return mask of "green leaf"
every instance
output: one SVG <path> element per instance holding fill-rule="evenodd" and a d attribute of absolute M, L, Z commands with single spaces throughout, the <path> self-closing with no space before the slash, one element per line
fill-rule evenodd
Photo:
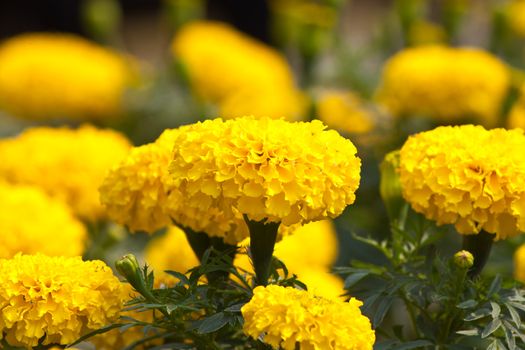
<path fill-rule="evenodd" d="M 505 306 L 509 312 L 510 316 L 511 316 L 512 320 L 517 328 L 519 328 L 521 324 L 521 319 L 518 312 L 517 312 L 513 306 L 508 303 L 505 303 Z"/>
<path fill-rule="evenodd" d="M 370 274 L 369 272 L 359 272 L 350 275 L 345 279 L 344 288 L 347 289 L 348 289 Z"/>
<path fill-rule="evenodd" d="M 503 328 L 505 335 L 506 343 L 509 349 L 510 350 L 515 350 L 516 348 L 516 342 L 513 334 L 511 329 L 507 327 L 504 326 Z"/>
<path fill-rule="evenodd" d="M 478 329 L 470 329 L 466 330 L 462 330 L 455 332 L 458 334 L 464 335 L 467 336 L 475 336 L 479 334 L 479 333 Z"/>
<path fill-rule="evenodd" d="M 377 308 L 374 315 L 372 320 L 374 328 L 377 328 L 382 322 L 384 318 L 388 312 L 392 304 L 394 299 L 391 297 L 384 297 L 386 298 L 382 299 Z"/>
<path fill-rule="evenodd" d="M 498 304 L 494 302 L 490 302 L 492 309 L 491 315 L 493 319 L 497 318 L 500 314 L 501 312 L 501 308 Z"/>
<path fill-rule="evenodd" d="M 213 315 L 203 320 L 203 321 L 198 328 L 198 332 L 205 334 L 211 333 L 218 330 L 228 323 L 230 318 L 226 316 L 223 312 L 219 312 L 219 313 Z"/>
<path fill-rule="evenodd" d="M 488 291 L 487 295 L 490 296 L 491 296 L 496 293 L 501 289 L 502 279 L 500 275 L 497 275 L 492 282 Z"/>
<path fill-rule="evenodd" d="M 463 309 L 468 309 L 473 307 L 477 305 L 478 303 L 478 302 L 472 299 L 470 299 L 468 300 L 463 302 L 457 305 L 458 308 Z"/>
<path fill-rule="evenodd" d="M 481 308 L 483 309 L 480 309 L 471 313 L 464 318 L 465 321 L 471 321 L 483 318 L 484 317 L 486 317 L 491 314 L 491 310 L 490 310 L 486 308 Z"/>
<path fill-rule="evenodd" d="M 481 338 L 485 338 L 487 337 L 497 330 L 502 324 L 501 320 L 498 318 L 494 319 L 483 329 L 483 330 L 481 334 Z"/>
<path fill-rule="evenodd" d="M 244 307 L 245 303 L 239 303 L 237 304 L 232 305 L 225 309 L 225 311 L 230 312 L 240 312 L 243 305 Z"/>

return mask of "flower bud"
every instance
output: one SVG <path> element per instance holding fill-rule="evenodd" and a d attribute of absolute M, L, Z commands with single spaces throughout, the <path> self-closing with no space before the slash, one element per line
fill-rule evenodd
<path fill-rule="evenodd" d="M 453 258 L 454 264 L 460 268 L 465 269 L 471 268 L 473 266 L 474 262 L 474 257 L 469 251 L 465 250 L 461 250 L 456 253 Z"/>
<path fill-rule="evenodd" d="M 116 261 L 115 265 L 117 270 L 121 275 L 125 277 L 128 282 L 138 291 L 140 291 L 143 285 L 141 282 L 141 275 L 140 266 L 136 258 L 133 254 L 127 254 L 120 259 Z"/>
<path fill-rule="evenodd" d="M 387 210 L 390 220 L 394 220 L 398 218 L 401 211 L 402 207 L 405 202 L 402 196 L 401 187 L 397 170 L 399 166 L 399 151 L 397 150 L 387 154 L 382 162 L 380 166 L 381 177 L 380 182 L 380 194 Z"/>

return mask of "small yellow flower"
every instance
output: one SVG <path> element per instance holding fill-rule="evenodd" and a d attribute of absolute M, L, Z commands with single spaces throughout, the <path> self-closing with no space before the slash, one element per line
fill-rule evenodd
<path fill-rule="evenodd" d="M 283 56 L 275 50 L 247 36 L 224 23 L 209 21 L 197 21 L 188 24 L 179 31 L 173 40 L 172 51 L 175 57 L 183 63 L 190 82 L 197 95 L 205 102 L 217 104 L 222 115 L 227 118 L 238 117 L 249 114 L 259 117 L 268 117 L 296 119 L 303 116 L 306 106 L 304 98 L 296 89 L 291 69 Z"/>
<path fill-rule="evenodd" d="M 100 261 L 84 261 L 79 257 L 50 257 L 43 255 L 18 255 L 11 259 L 0 259 L 0 330 L 0 334 L 10 345 L 31 348 L 37 345 L 41 340 L 43 345 L 52 344 L 70 344 L 84 334 L 102 327 L 116 321 L 122 308 L 121 294 L 122 286 L 109 267 Z"/>
<path fill-rule="evenodd" d="M 453 48 L 435 45 L 405 49 L 393 56 L 384 66 L 381 85 L 377 94 L 377 100 L 395 115 L 420 115 L 432 117 L 444 122 L 451 122 L 467 118 L 476 118 L 478 122 L 487 125 L 493 125 L 497 120 L 510 84 L 510 73 L 505 64 L 487 52 L 472 48 Z"/>
<path fill-rule="evenodd" d="M 257 340 L 262 336 L 262 340 L 276 349 L 295 350 L 298 343 L 300 349 L 322 350 L 327 349 L 341 350 L 345 349 L 352 350 L 371 350 L 375 341 L 375 334 L 371 327 L 369 319 L 362 315 L 359 308 L 363 303 L 354 298 L 346 302 L 336 299 L 330 299 L 316 296 L 309 292 L 288 287 L 270 285 L 266 287 L 260 286 L 254 289 L 254 294 L 251 300 L 240 309 L 245 320 L 244 327 L 244 333 Z"/>
<path fill-rule="evenodd" d="M 107 171 L 124 157 L 130 148 L 129 141 L 120 133 L 110 130 L 102 130 L 86 125 L 77 129 L 42 127 L 29 128 L 16 137 L 0 139 L 0 178 L 14 184 L 24 184 L 37 186 L 53 197 L 60 199 L 70 205 L 74 212 L 82 218 L 93 220 L 104 217 L 105 213 L 99 202 L 98 187 L 102 182 Z"/>
<path fill-rule="evenodd" d="M 525 283 L 525 244 L 523 244 L 515 251 L 514 256 L 514 275 L 515 279 L 523 283 Z"/>
<path fill-rule="evenodd" d="M 316 103 L 318 118 L 322 121 L 329 127 L 346 133 L 359 134 L 366 133 L 372 130 L 375 124 L 373 117 L 369 111 L 367 111 L 362 100 L 358 96 L 351 92 L 347 91 L 334 91 L 323 92 Z"/>
<path fill-rule="evenodd" d="M 0 47 L 0 109 L 4 109 L 15 116 L 38 120 L 56 119 L 97 120 L 118 117 L 123 111 L 122 100 L 125 89 L 132 84 L 135 75 L 127 59 L 118 54 L 79 37 L 68 34 L 32 33 L 18 36 L 5 41 Z"/>
<path fill-rule="evenodd" d="M 233 240 L 230 236 L 233 228 L 245 226 L 240 213 L 255 221 L 282 222 L 285 226 L 339 216 L 346 206 L 353 203 L 360 178 L 360 160 L 356 155 L 356 149 L 353 144 L 334 131 L 326 131 L 322 122 L 296 123 L 262 118 L 244 117 L 225 121 L 217 119 L 191 125 L 178 135 L 169 169 L 174 185 L 181 194 L 179 209 L 172 212 L 172 216 L 178 224 L 237 242 L 247 237 L 238 234 Z M 201 217 L 194 215 L 195 210 L 221 212 L 227 220 L 225 227 L 221 229 L 211 221 L 203 221 Z"/>
<path fill-rule="evenodd" d="M 525 160 L 522 152 L 525 148 L 525 138 L 524 131 L 520 129 L 509 130 L 501 129 L 487 130 L 480 126 L 466 125 L 457 127 L 439 127 L 431 131 L 419 133 L 410 137 L 400 150 L 400 180 L 404 197 L 411 205 L 413 209 L 440 224 L 454 224 L 458 232 L 464 234 L 475 234 L 482 230 L 496 234 L 496 239 L 503 239 L 525 231 Z"/>
<path fill-rule="evenodd" d="M 17 253 L 33 254 L 38 252 L 53 256 L 75 256 L 83 254 L 87 233 L 85 228 L 81 222 L 75 218 L 70 208 L 63 203 L 46 195 L 43 191 L 35 187 L 9 185 L 0 181 L 0 258 L 11 258 Z"/>

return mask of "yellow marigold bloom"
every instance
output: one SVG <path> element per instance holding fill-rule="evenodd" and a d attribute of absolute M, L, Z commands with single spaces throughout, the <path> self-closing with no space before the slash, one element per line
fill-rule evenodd
<path fill-rule="evenodd" d="M 115 117 L 122 113 L 122 100 L 124 91 L 135 79 L 129 62 L 121 55 L 79 37 L 68 34 L 33 33 L 18 36 L 8 40 L 0 46 L 0 109 L 4 109 L 16 116 L 39 120 L 61 118 L 82 119 L 99 119 Z"/>
<path fill-rule="evenodd" d="M 295 119 L 303 115 L 306 106 L 300 93 L 296 91 L 293 75 L 290 67 L 283 56 L 275 50 L 236 30 L 232 27 L 224 23 L 209 21 L 197 21 L 188 24 L 179 31 L 173 41 L 172 49 L 174 56 L 184 64 L 191 84 L 197 95 L 206 102 L 218 104 L 220 111 L 224 117 L 236 117 L 245 115 L 249 113 L 257 116 L 282 117 Z"/>
<path fill-rule="evenodd" d="M 169 285 L 170 281 L 164 273 L 165 270 L 172 270 L 183 273 L 192 268 L 199 265 L 199 262 L 186 237 L 184 232 L 179 228 L 175 226 L 171 226 L 166 233 L 166 234 L 149 242 L 145 250 L 145 260 L 155 272 L 155 279 L 165 280 Z"/>
<path fill-rule="evenodd" d="M 510 83 L 510 74 L 505 64 L 490 54 L 481 50 L 472 48 L 452 48 L 435 45 L 405 49 L 392 57 L 383 67 L 382 82 L 377 95 L 379 102 L 387 107 L 394 115 L 422 115 L 436 118 L 444 122 L 450 122 L 463 118 L 477 118 L 480 122 L 490 125 L 496 122 Z"/>
<path fill-rule="evenodd" d="M 375 124 L 374 120 L 370 112 L 364 107 L 364 103 L 358 96 L 351 92 L 347 91 L 327 91 L 321 94 L 316 103 L 317 117 L 329 127 L 347 133 L 351 133 L 360 134 L 369 132 L 374 128 Z"/>
<path fill-rule="evenodd" d="M 270 285 L 265 287 L 260 286 L 254 289 L 254 294 L 251 300 L 243 306 L 241 310 L 245 321 L 244 326 L 244 333 L 257 340 L 261 335 L 263 341 L 275 349 L 294 350 L 297 343 L 301 349 L 323 350 L 327 349 L 342 350 L 371 350 L 375 341 L 375 334 L 371 327 L 370 320 L 361 314 L 360 307 L 363 303 L 354 298 L 347 302 L 315 296 L 309 292 L 288 287 Z"/>
<path fill-rule="evenodd" d="M 37 345 L 42 338 L 42 344 L 70 344 L 84 334 L 113 322 L 118 318 L 122 305 L 120 298 L 121 292 L 121 284 L 107 265 L 100 261 L 84 261 L 79 257 L 50 257 L 43 255 L 18 255 L 11 259 L 0 259 L 0 330 L 0 334 L 10 345 L 31 348 Z"/>
<path fill-rule="evenodd" d="M 110 218 L 116 222 L 127 226 L 132 231 L 145 231 L 151 233 L 170 225 L 172 221 L 166 212 L 167 202 L 170 198 L 171 188 L 167 170 L 170 161 L 175 138 L 178 131 L 169 129 L 164 131 L 162 135 L 153 143 L 133 148 L 122 162 L 116 165 L 109 171 L 100 188 L 100 201 L 105 207 Z"/>
<path fill-rule="evenodd" d="M 413 208 L 439 224 L 454 224 L 458 232 L 464 234 L 474 234 L 482 230 L 496 234 L 496 239 L 502 239 L 525 231 L 525 160 L 521 151 L 525 148 L 525 138 L 524 131 L 520 129 L 509 130 L 501 129 L 487 130 L 480 126 L 465 125 L 457 127 L 441 127 L 409 137 L 400 152 L 399 172 L 403 195 Z"/>
<path fill-rule="evenodd" d="M 507 4 L 504 9 L 508 22 L 509 27 L 517 34 L 521 36 L 525 37 L 525 1 L 521 0 L 514 0 Z"/>
<path fill-rule="evenodd" d="M 41 127 L 30 128 L 15 137 L 0 140 L 0 177 L 11 183 L 34 185 L 41 188 L 50 195 L 66 202 L 72 207 L 75 213 L 84 218 L 94 220 L 105 215 L 100 203 L 97 189 L 102 182 L 107 171 L 125 156 L 130 147 L 129 141 L 120 133 L 110 130 L 102 130 L 86 125 L 77 129 Z"/>
<path fill-rule="evenodd" d="M 519 281 L 523 283 L 525 283 L 525 244 L 523 244 L 515 251 L 514 256 L 514 278 Z"/>
<path fill-rule="evenodd" d="M 244 117 L 225 121 L 217 119 L 191 125 L 179 134 L 175 142 L 173 157 L 169 170 L 176 187 L 184 199 L 179 205 L 178 213 L 186 216 L 184 226 L 213 235 L 223 236 L 232 230 L 231 226 L 245 226 L 239 214 L 244 214 L 254 221 L 282 222 L 285 226 L 339 216 L 346 206 L 354 202 L 360 178 L 360 160 L 356 155 L 356 149 L 350 141 L 343 138 L 335 131 L 326 131 L 321 121 L 291 123 L 283 120 L 259 119 Z M 205 227 L 202 218 L 191 215 L 192 207 L 203 211 L 219 209 L 229 220 L 227 230 L 220 231 L 215 227 Z M 242 235 L 236 235 L 237 242 L 243 239 Z M 182 222 L 175 216 L 175 222 Z M 216 231 L 211 233 L 208 229 Z"/>
<path fill-rule="evenodd" d="M 80 221 L 76 219 L 70 209 L 61 201 L 51 198 L 41 190 L 35 187 L 9 185 L 0 181 L 0 258 L 11 258 L 17 253 L 33 254 L 38 252 L 53 256 L 73 256 L 82 255 L 84 250 L 84 243 L 87 238 L 86 229 Z"/>

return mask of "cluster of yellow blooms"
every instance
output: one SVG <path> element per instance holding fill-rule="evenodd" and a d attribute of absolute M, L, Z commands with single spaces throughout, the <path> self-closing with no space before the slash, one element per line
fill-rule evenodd
<path fill-rule="evenodd" d="M 38 120 L 68 118 L 78 120 L 112 118 L 122 113 L 122 102 L 124 91 L 135 79 L 133 71 L 127 59 L 118 54 L 79 37 L 67 34 L 34 33 L 21 35 L 8 40 L 0 46 L 0 108 L 16 116 Z"/>
<path fill-rule="evenodd" d="M 42 339 L 42 344 L 70 344 L 84 334 L 116 321 L 122 306 L 121 296 L 122 286 L 109 267 L 100 261 L 84 261 L 79 257 L 49 257 L 41 254 L 31 255 L 17 255 L 11 259 L 0 259 L 0 334 L 11 346 L 35 347 Z"/>
<path fill-rule="evenodd" d="M 0 181 L 0 258 L 11 258 L 17 253 L 33 254 L 38 252 L 53 256 L 74 256 L 81 255 L 84 250 L 84 244 L 87 237 L 86 229 L 80 221 L 76 219 L 68 206 L 58 200 L 51 198 L 38 188 L 18 185 L 14 186 Z"/>
<path fill-rule="evenodd" d="M 283 239 L 275 244 L 274 256 L 283 261 L 290 272 L 297 275 L 300 281 L 306 284 L 309 290 L 320 296 L 338 298 L 344 293 L 343 282 L 340 278 L 330 273 L 329 271 L 336 259 L 338 252 L 336 231 L 333 223 L 329 220 L 320 220 L 322 221 L 312 222 L 293 230 L 293 234 L 283 235 Z M 253 273 L 253 268 L 247 254 L 237 254 L 235 258 L 234 265 L 242 271 Z M 248 247 L 250 243 L 249 237 L 239 244 L 242 247 Z"/>
<path fill-rule="evenodd" d="M 317 117 L 329 127 L 347 133 L 356 134 L 367 133 L 373 129 L 375 123 L 371 114 L 364 106 L 363 101 L 355 94 L 349 91 L 330 90 L 321 93 L 316 103 Z"/>
<path fill-rule="evenodd" d="M 375 341 L 375 334 L 371 327 L 369 319 L 362 315 L 360 310 L 361 302 L 353 298 L 346 302 L 336 299 L 331 299 L 315 296 L 309 292 L 288 287 L 270 285 L 266 287 L 259 286 L 255 288 L 253 298 L 246 304 L 241 309 L 244 320 L 244 333 L 257 340 L 261 335 L 264 342 L 270 345 L 275 349 L 294 350 L 298 344 L 300 349 L 325 350 L 371 350 Z"/>
<path fill-rule="evenodd" d="M 217 119 L 191 125 L 178 135 L 169 169 L 174 185 L 184 198 L 182 204 L 185 211 L 195 208 L 206 211 L 217 208 L 234 222 L 240 213 L 255 221 L 280 222 L 286 226 L 338 216 L 346 206 L 354 202 L 360 179 L 360 160 L 356 155 L 356 147 L 334 131 L 327 131 L 320 121 L 294 123 L 264 118 L 245 117 L 225 121 Z M 193 222 L 186 222 L 182 224 L 191 227 L 202 224 L 202 218 L 193 216 Z M 180 222 L 176 216 L 175 221 Z"/>
<path fill-rule="evenodd" d="M 132 231 L 145 231 L 151 233 L 172 224 L 171 220 L 166 211 L 170 200 L 177 202 L 179 198 L 170 199 L 176 194 L 171 194 L 171 188 L 167 170 L 171 159 L 175 136 L 180 131 L 167 129 L 155 142 L 131 149 L 126 158 L 120 163 L 112 167 L 100 186 L 100 201 L 105 207 L 108 216 L 117 223 L 125 225 Z"/>
<path fill-rule="evenodd" d="M 466 125 L 457 127 L 440 127 L 428 132 L 423 132 L 410 137 L 401 149 L 399 170 L 403 195 L 416 211 L 422 213 L 429 219 L 436 220 L 438 224 L 454 224 L 459 233 L 466 234 L 474 234 L 482 230 L 496 234 L 496 239 L 506 238 L 525 231 L 525 160 L 521 151 L 525 149 L 525 138 L 524 131 L 520 129 L 509 130 L 501 129 L 487 130 L 480 126 Z M 479 147 L 487 144 L 490 147 Z"/>
<path fill-rule="evenodd" d="M 268 220 L 289 225 L 338 216 L 346 206 L 353 203 L 360 178 L 360 160 L 355 156 L 356 150 L 352 143 L 333 131 L 324 131 L 325 126 L 319 121 L 308 123 L 292 123 L 264 118 L 244 117 L 226 121 L 215 119 L 166 131 L 155 143 L 134 149 L 123 163 L 113 168 L 100 189 L 101 199 L 113 219 L 132 228 L 151 232 L 170 224 L 171 219 L 182 226 L 214 236 L 223 237 L 227 243 L 235 244 L 247 237 L 248 233 L 242 214 L 255 221 Z M 167 177 L 168 157 L 172 159 L 169 168 L 171 174 Z"/>
<path fill-rule="evenodd" d="M 420 115 L 432 117 L 444 122 L 450 122 L 463 118 L 476 118 L 478 122 L 487 125 L 493 125 L 500 114 L 500 110 L 510 84 L 510 74 L 508 68 L 494 56 L 481 50 L 472 48 L 453 48 L 442 46 L 422 46 L 406 49 L 395 55 L 384 65 L 382 77 L 382 83 L 377 93 L 377 100 L 395 115 Z"/>
<path fill-rule="evenodd" d="M 185 26 L 176 35 L 172 47 L 174 56 L 183 63 L 191 83 L 198 96 L 205 101 L 219 105 L 219 114 L 226 118 L 237 117 L 249 114 L 279 118 L 296 119 L 303 116 L 306 105 L 304 97 L 295 87 L 292 72 L 284 57 L 275 50 L 245 35 L 224 23 L 208 21 L 196 21 Z"/>
<path fill-rule="evenodd" d="M 110 130 L 100 130 L 90 126 L 83 126 L 78 129 L 42 127 L 38 127 L 27 129 L 18 136 L 0 140 L 0 178 L 14 184 L 24 184 L 37 186 L 53 197 L 57 198 L 69 204 L 76 214 L 85 219 L 94 220 L 105 215 L 99 200 L 97 189 L 102 182 L 107 171 L 127 154 L 131 146 L 128 140 L 120 133 Z"/>

